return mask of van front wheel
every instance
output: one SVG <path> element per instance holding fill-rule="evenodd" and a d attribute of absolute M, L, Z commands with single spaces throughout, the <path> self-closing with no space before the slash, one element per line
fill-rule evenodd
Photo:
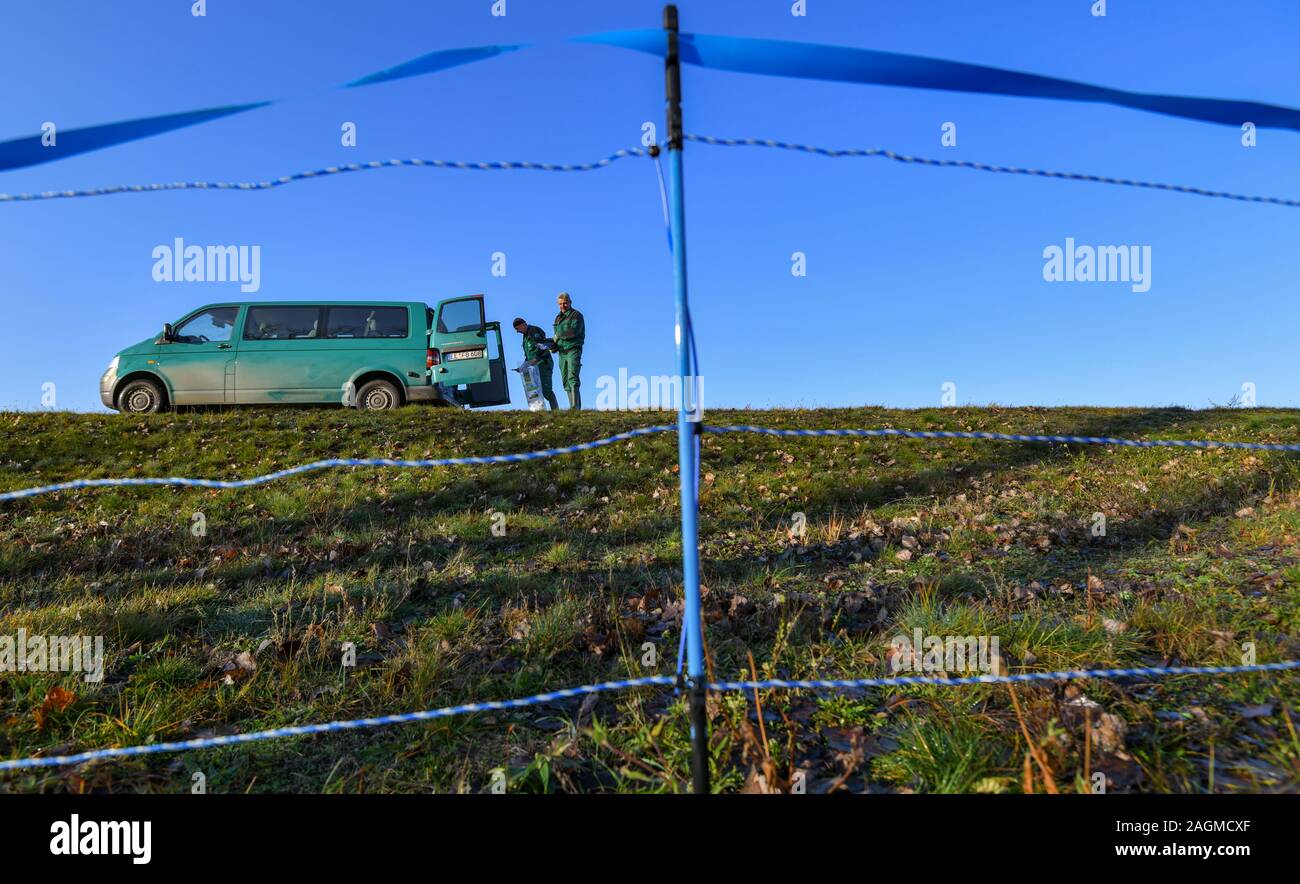
<path fill-rule="evenodd" d="M 401 396 L 395 385 L 387 381 L 375 380 L 364 384 L 358 392 L 356 401 L 358 409 L 374 411 L 395 409 L 402 404 Z"/>
<path fill-rule="evenodd" d="M 161 411 L 165 401 L 163 392 L 160 386 L 152 381 L 141 379 L 129 382 L 120 392 L 117 401 L 118 410 L 125 414 L 149 414 Z"/>

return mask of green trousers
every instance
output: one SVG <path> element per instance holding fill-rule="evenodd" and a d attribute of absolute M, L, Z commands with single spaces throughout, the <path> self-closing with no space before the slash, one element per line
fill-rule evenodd
<path fill-rule="evenodd" d="M 554 365 L 553 360 L 548 358 L 537 362 L 540 381 L 541 391 L 551 410 L 559 410 L 559 406 L 553 390 L 553 375 Z"/>
<path fill-rule="evenodd" d="M 581 359 L 582 349 L 578 348 L 570 351 L 558 353 L 559 357 L 562 384 L 569 398 L 571 409 L 577 409 L 581 407 L 580 398 L 580 377 Z"/>

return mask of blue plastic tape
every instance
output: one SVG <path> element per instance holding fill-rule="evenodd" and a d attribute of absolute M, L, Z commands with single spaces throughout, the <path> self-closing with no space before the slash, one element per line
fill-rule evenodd
<path fill-rule="evenodd" d="M 352 88 L 396 80 L 431 73 L 513 52 L 523 47 L 519 45 L 490 45 L 488 46 L 442 50 L 429 53 L 387 69 L 364 76 L 345 84 L 346 88 Z"/>
<path fill-rule="evenodd" d="M 683 33 L 680 42 L 681 59 L 687 63 L 715 69 L 846 82 L 1101 103 L 1196 120 L 1238 126 L 1248 121 L 1262 128 L 1300 130 L 1300 110 L 1257 102 L 1138 93 L 1010 70 L 878 50 L 760 39 Z M 55 146 L 44 146 L 41 135 L 32 135 L 0 143 L 0 171 L 32 166 L 156 135 L 272 104 L 263 101 L 135 119 L 57 132 Z M 504 44 L 439 50 L 345 83 L 347 89 L 423 75 L 517 51 L 523 46 Z M 579 41 L 616 46 L 662 56 L 667 49 L 663 30 L 629 30 L 577 37 Z"/>
<path fill-rule="evenodd" d="M 67 130 L 56 129 L 53 134 L 53 145 L 46 146 L 40 133 L 0 143 L 0 171 L 8 170 L 41 164 L 187 127 L 266 106 L 272 102 L 263 101 L 245 104 L 182 112 Z"/>
<path fill-rule="evenodd" d="M 1300 110 L 1250 101 L 1174 96 L 1133 92 L 1063 79 L 934 58 L 869 49 L 763 39 L 681 33 L 679 49 L 682 62 L 713 69 L 844 82 L 852 82 L 940 90 L 1101 103 L 1184 118 L 1235 126 L 1250 121 L 1258 127 L 1300 131 Z M 663 56 L 667 47 L 663 30 L 625 30 L 575 38 L 581 41 L 610 45 Z"/>
<path fill-rule="evenodd" d="M 29 167 L 141 139 L 270 105 L 272 100 L 182 112 L 75 129 L 55 131 L 55 145 L 46 147 L 40 134 L 27 136 L 0 143 L 0 171 Z M 344 88 L 353 88 L 427 74 L 513 52 L 522 47 L 515 45 L 492 45 L 436 51 L 348 82 Z"/>

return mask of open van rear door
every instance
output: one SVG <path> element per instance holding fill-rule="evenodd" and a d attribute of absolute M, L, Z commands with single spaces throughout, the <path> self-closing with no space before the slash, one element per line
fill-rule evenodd
<path fill-rule="evenodd" d="M 510 400 L 507 372 L 499 322 L 494 321 L 486 324 L 488 350 L 490 370 L 490 380 L 469 385 L 464 401 L 472 407 L 482 407 L 509 404 Z"/>
<path fill-rule="evenodd" d="M 492 375 L 488 354 L 486 323 L 484 317 L 483 294 L 445 300 L 438 303 L 430 322 L 429 347 L 436 352 L 432 375 L 433 383 L 451 387 L 490 382 Z"/>

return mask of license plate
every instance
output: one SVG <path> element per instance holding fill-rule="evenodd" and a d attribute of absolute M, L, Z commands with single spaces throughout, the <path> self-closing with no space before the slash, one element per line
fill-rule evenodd
<path fill-rule="evenodd" d="M 483 349 L 478 349 L 474 350 L 466 350 L 458 351 L 447 354 L 448 361 L 479 358 L 484 358 L 486 351 Z"/>

